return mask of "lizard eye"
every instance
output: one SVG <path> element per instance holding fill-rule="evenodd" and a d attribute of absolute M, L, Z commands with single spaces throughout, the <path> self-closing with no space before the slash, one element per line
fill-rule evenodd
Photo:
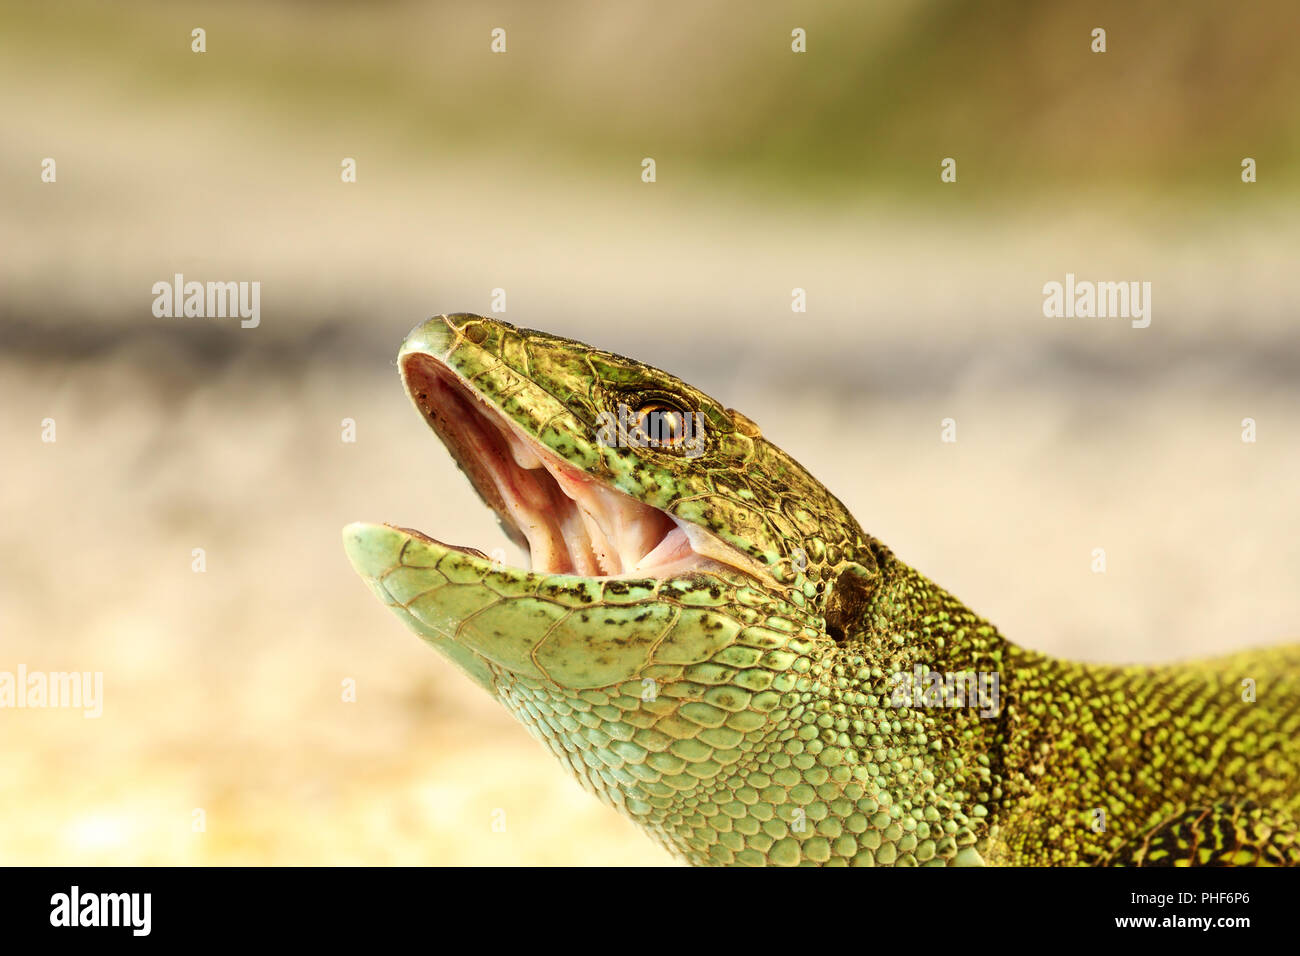
<path fill-rule="evenodd" d="M 678 408 L 664 401 L 652 400 L 641 405 L 635 412 L 635 427 L 646 439 L 650 444 L 661 447 L 678 447 L 684 445 L 691 436 L 689 415 Z"/>

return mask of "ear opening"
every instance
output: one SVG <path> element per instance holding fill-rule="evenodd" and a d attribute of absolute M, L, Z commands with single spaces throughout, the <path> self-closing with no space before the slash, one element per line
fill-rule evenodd
<path fill-rule="evenodd" d="M 826 602 L 824 615 L 827 634 L 839 644 L 846 643 L 856 631 L 865 611 L 873 589 L 875 573 L 854 561 L 838 566 Z"/>

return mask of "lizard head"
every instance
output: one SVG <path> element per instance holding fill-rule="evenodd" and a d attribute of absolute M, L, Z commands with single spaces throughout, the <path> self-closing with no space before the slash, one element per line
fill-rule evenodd
<path fill-rule="evenodd" d="M 840 642 L 876 571 L 862 532 L 848 511 L 795 461 L 766 440 L 752 422 L 668 373 L 611 353 L 488 318 L 462 314 L 435 317 L 411 331 L 397 361 L 406 392 L 513 540 L 528 551 L 531 568 L 512 568 L 476 549 L 442 543 L 423 533 L 394 525 L 351 524 L 343 532 L 350 561 L 383 603 L 509 708 L 597 793 L 628 812 L 673 849 L 688 855 L 741 853 L 670 823 L 683 799 L 748 790 L 743 776 L 777 739 L 795 732 L 791 710 L 808 696 L 806 672 Z"/>

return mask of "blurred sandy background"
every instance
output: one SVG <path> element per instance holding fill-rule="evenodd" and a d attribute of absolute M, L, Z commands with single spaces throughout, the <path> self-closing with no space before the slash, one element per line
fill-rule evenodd
<path fill-rule="evenodd" d="M 1004 2 L 988 13 L 966 3 L 906 0 L 872 13 L 844 0 L 805 10 L 778 3 L 473 4 L 251 2 L 0 5 L 0 423 L 4 516 L 0 529 L 0 669 L 103 671 L 103 718 L 56 710 L 0 710 L 0 863 L 667 863 L 658 848 L 579 789 L 516 722 L 403 629 L 352 575 L 338 538 L 349 519 L 391 520 L 486 549 L 503 542 L 491 518 L 404 399 L 391 361 L 406 330 L 436 311 L 490 311 L 492 288 L 508 290 L 507 320 L 580 338 L 664 366 L 744 411 L 833 488 L 872 532 L 1029 647 L 1096 660 L 1162 660 L 1300 638 L 1300 335 L 1298 331 L 1300 12 L 1292 2 L 1162 5 Z M 1153 282 L 1153 323 L 1043 318 L 1041 286 L 1065 276 Z M 153 317 L 151 284 L 179 272 L 190 279 L 262 282 L 262 323 Z M 939 184 L 942 157 L 958 159 L 958 184 Z M 1092 27 L 1107 28 L 1109 53 L 1088 52 Z M 489 54 L 490 30 L 507 28 L 508 53 Z M 808 315 L 789 312 L 793 287 L 808 289 Z M 1243 156 L 1259 161 L 1259 183 L 1240 183 Z M 340 183 L 341 158 L 357 158 L 358 183 Z M 808 30 L 808 54 L 789 52 L 794 26 Z M 958 443 L 939 443 L 939 422 L 957 420 Z M 207 29 L 207 53 L 189 52 L 193 27 Z M 642 157 L 656 158 L 658 182 L 640 182 Z M 40 182 L 42 158 L 56 158 L 58 183 Z M 1258 421 L 1258 443 L 1240 441 L 1242 418 Z M 1094 547 L 1106 548 L 1108 573 L 1090 572 Z M 342 419 L 357 421 L 357 443 L 340 441 Z M 45 417 L 57 420 L 57 443 L 40 442 Z M 189 569 L 195 547 L 207 550 L 207 573 Z"/>

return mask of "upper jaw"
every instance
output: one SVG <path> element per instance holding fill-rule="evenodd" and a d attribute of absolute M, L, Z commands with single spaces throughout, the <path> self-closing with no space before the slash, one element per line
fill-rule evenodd
<path fill-rule="evenodd" d="M 534 572 L 578 575 L 595 578 L 669 578 L 714 569 L 720 564 L 735 566 L 731 550 L 703 530 L 614 489 L 557 456 L 485 398 L 444 359 L 446 339 L 438 335 L 439 355 L 430 350 L 429 335 L 423 326 L 408 341 L 399 357 L 399 368 L 409 396 L 517 544 L 528 550 Z"/>

